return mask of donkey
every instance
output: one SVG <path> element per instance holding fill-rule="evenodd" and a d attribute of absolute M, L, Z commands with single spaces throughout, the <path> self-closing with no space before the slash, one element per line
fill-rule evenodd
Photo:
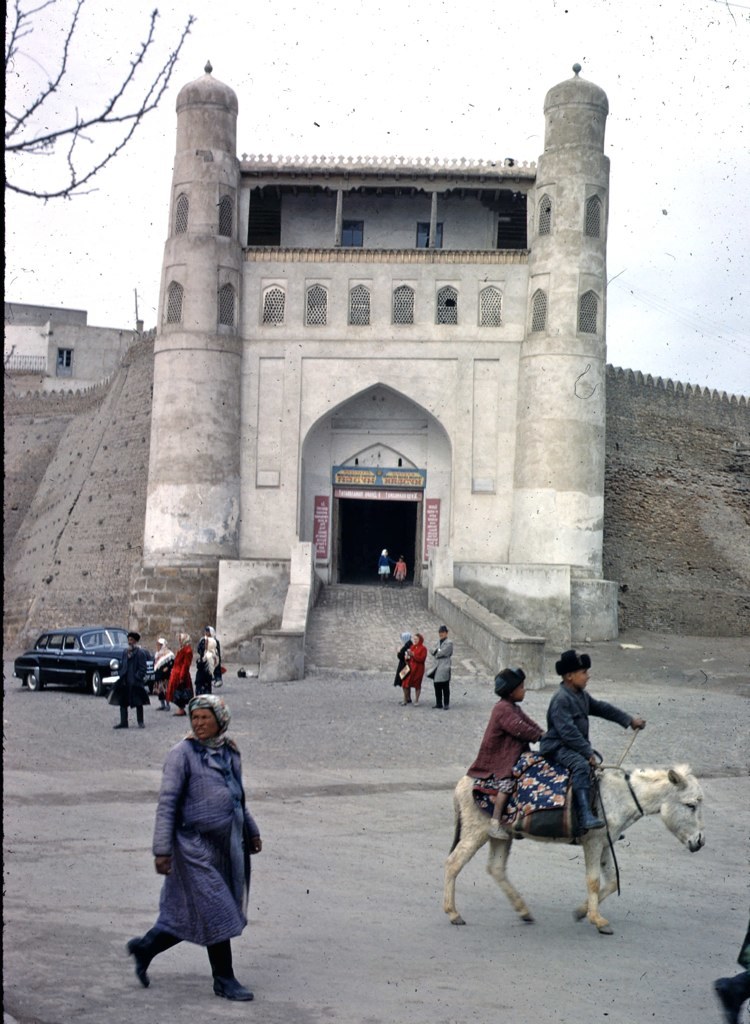
<path fill-rule="evenodd" d="M 603 768 L 599 774 L 599 810 L 606 819 L 607 829 L 587 831 L 579 840 L 584 850 L 588 898 L 574 912 L 577 919 L 585 917 L 604 935 L 614 933 L 608 922 L 600 913 L 600 903 L 617 888 L 614 861 L 606 832 L 616 839 L 642 816 L 659 813 L 668 830 L 694 853 L 704 846 L 703 794 L 699 783 L 686 764 L 668 769 L 644 768 L 627 772 L 619 768 Z M 534 919 L 523 898 L 507 878 L 506 867 L 512 843 L 511 834 L 499 839 L 489 838 L 488 831 L 490 817 L 476 806 L 472 794 L 474 779 L 465 775 L 458 783 L 454 792 L 455 834 L 453 846 L 446 861 L 443 908 L 454 925 L 466 924 L 455 905 L 455 881 L 462 869 L 488 840 L 490 844 L 487 872 L 495 879 L 522 920 L 531 923 Z M 541 842 L 570 843 L 570 839 L 541 839 L 535 836 L 527 836 Z"/>

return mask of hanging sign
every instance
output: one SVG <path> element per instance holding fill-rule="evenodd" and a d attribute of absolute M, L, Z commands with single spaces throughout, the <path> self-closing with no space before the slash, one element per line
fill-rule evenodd
<path fill-rule="evenodd" d="M 440 503 L 440 499 L 432 498 L 428 498 L 425 502 L 424 537 L 424 561 L 428 560 L 430 547 L 439 547 Z"/>
<path fill-rule="evenodd" d="M 314 535 L 315 557 L 317 561 L 324 561 L 328 559 L 330 508 L 329 497 L 316 495 L 314 501 Z"/>

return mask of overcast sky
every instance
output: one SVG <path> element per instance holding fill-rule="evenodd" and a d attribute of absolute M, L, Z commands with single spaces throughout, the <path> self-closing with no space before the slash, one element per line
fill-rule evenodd
<path fill-rule="evenodd" d="M 239 99 L 238 154 L 513 158 L 533 162 L 542 152 L 546 90 L 571 75 L 574 62 L 608 94 L 610 109 L 605 144 L 610 163 L 608 362 L 733 393 L 750 394 L 750 302 L 748 292 L 750 161 L 748 106 L 750 74 L 750 5 L 713 0 L 569 0 L 480 1 L 476 0 L 336 0 L 314 5 L 298 0 L 182 0 L 160 4 L 155 51 L 163 60 L 190 13 L 197 17 L 166 95 L 125 150 L 95 181 L 96 192 L 68 201 L 42 202 L 11 196 L 6 199 L 6 300 L 87 309 L 90 325 L 133 327 L 136 290 L 141 320 L 154 327 L 171 180 L 177 92 L 211 61 L 215 76 L 235 89 Z M 154 0 L 86 0 L 73 46 L 69 89 L 61 89 L 43 124 L 53 125 L 76 108 L 84 116 L 113 93 L 148 26 Z M 51 76 L 73 0 L 60 0 L 26 39 L 8 77 L 8 108 L 18 110 L 43 75 Z M 28 185 L 53 179 L 57 158 L 40 155 L 11 170 Z"/>

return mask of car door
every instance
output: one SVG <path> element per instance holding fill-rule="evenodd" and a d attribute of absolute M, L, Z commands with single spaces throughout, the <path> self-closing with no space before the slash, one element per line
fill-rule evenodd
<path fill-rule="evenodd" d="M 85 681 L 85 674 L 81 660 L 81 646 L 77 636 L 67 633 L 64 638 L 60 663 L 59 682 L 71 685 L 82 685 Z"/>
<path fill-rule="evenodd" d="M 64 633 L 54 633 L 49 635 L 45 649 L 40 651 L 39 660 L 40 681 L 45 685 L 50 684 L 54 685 L 59 681 L 60 663 L 64 638 Z"/>

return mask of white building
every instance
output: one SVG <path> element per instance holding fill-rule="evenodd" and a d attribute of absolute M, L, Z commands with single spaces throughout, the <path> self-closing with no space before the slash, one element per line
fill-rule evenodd
<path fill-rule="evenodd" d="M 258 606 L 253 580 L 274 578 L 283 589 L 294 576 L 291 559 L 313 551 L 315 574 L 325 582 L 376 580 L 378 553 L 404 554 L 415 584 L 504 594 L 505 619 L 560 646 L 572 638 L 601 639 L 617 635 L 616 585 L 602 579 L 605 388 L 606 255 L 609 161 L 603 151 L 608 102 L 603 90 L 575 75 L 547 92 L 545 146 L 536 166 L 497 162 L 316 159 L 308 162 L 236 155 L 236 94 L 207 74 L 182 88 L 177 101 L 177 141 L 155 352 L 155 383 L 143 565 L 184 586 L 192 570 L 216 570 L 218 618 L 227 645 L 241 644 L 274 616 Z"/>

